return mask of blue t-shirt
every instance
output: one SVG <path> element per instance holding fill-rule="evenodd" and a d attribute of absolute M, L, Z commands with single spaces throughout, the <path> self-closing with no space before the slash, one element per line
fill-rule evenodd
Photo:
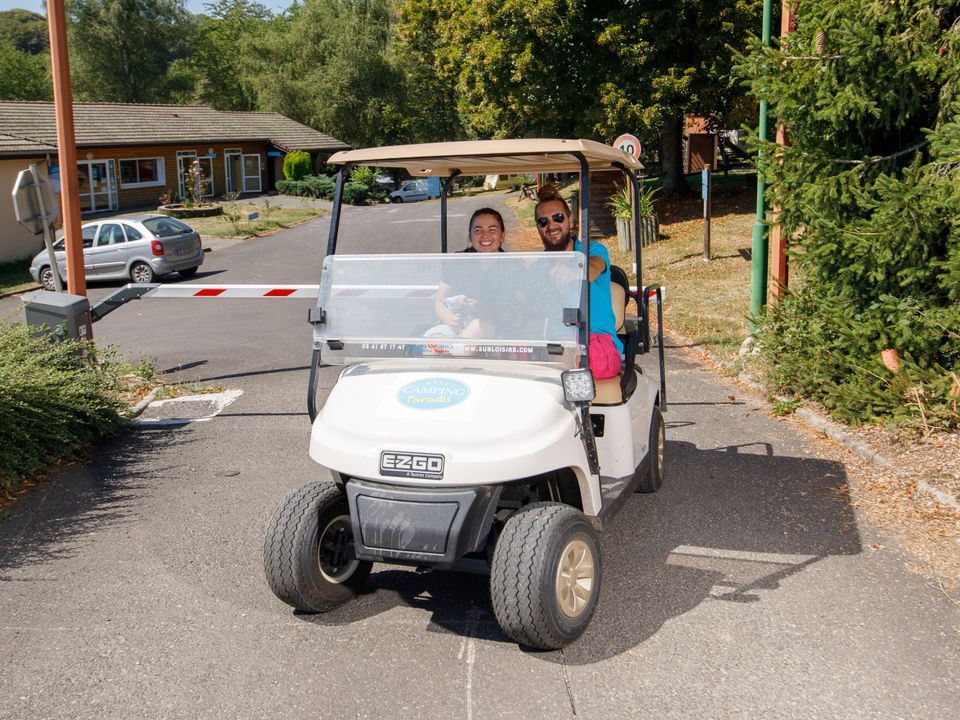
<path fill-rule="evenodd" d="M 589 332 L 593 334 L 603 334 L 610 335 L 619 352 L 623 353 L 623 346 L 616 334 L 616 319 L 612 308 L 610 262 L 608 250 L 604 245 L 596 241 L 590 241 L 589 246 L 590 257 L 597 256 L 604 261 L 605 269 L 589 286 L 590 319 L 589 324 Z M 581 251 L 581 243 L 579 239 L 574 237 L 574 251 Z"/>

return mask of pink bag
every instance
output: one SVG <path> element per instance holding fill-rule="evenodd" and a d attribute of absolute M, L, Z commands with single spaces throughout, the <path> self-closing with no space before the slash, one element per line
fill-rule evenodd
<path fill-rule="evenodd" d="M 620 354 L 613 342 L 611 335 L 601 334 L 590 334 L 589 367 L 596 379 L 602 379 L 614 377 L 618 374 L 621 368 Z"/>

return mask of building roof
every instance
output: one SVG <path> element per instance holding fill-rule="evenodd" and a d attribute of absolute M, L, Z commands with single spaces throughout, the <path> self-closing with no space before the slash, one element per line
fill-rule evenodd
<path fill-rule="evenodd" d="M 32 140 L 0 132 L 0 156 L 7 156 L 11 157 L 20 156 L 34 156 L 38 154 L 43 154 L 56 151 L 55 147 Z"/>
<path fill-rule="evenodd" d="M 196 106 L 107 103 L 73 103 L 76 144 L 78 148 L 89 147 L 242 142 L 269 142 L 284 150 L 333 151 L 349 149 L 345 143 L 277 113 L 267 112 L 221 112 L 205 106 Z M 56 147 L 56 126 L 53 102 L 36 101 L 1 101 L 0 106 L 0 138 L 9 136 L 34 144 L 36 151 L 47 152 Z M 9 155 L 6 144 L 0 139 L 0 154 Z"/>
<path fill-rule="evenodd" d="M 448 176 L 455 171 L 468 175 L 507 174 L 530 172 L 577 172 L 581 170 L 581 157 L 591 170 L 606 170 L 621 167 L 634 171 L 644 170 L 643 165 L 635 158 L 618 149 L 594 141 L 578 139 L 508 139 L 446 142 L 368 148 L 336 153 L 327 160 L 332 165 L 354 163 L 385 167 L 405 168 L 413 176 Z"/>

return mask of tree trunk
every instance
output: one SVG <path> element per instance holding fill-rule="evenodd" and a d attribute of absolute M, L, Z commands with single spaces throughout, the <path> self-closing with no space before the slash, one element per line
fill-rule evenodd
<path fill-rule="evenodd" d="M 667 118 L 662 129 L 660 139 L 660 151 L 663 175 L 662 187 L 664 194 L 683 195 L 688 195 L 692 192 L 685 182 L 683 168 L 682 145 L 683 115 Z"/>

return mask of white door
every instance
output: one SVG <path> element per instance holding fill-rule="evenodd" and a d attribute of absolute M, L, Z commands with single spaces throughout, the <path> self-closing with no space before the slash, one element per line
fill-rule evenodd
<path fill-rule="evenodd" d="M 242 156 L 243 174 L 243 192 L 262 192 L 261 177 L 261 159 L 259 154 L 245 154 Z"/>

